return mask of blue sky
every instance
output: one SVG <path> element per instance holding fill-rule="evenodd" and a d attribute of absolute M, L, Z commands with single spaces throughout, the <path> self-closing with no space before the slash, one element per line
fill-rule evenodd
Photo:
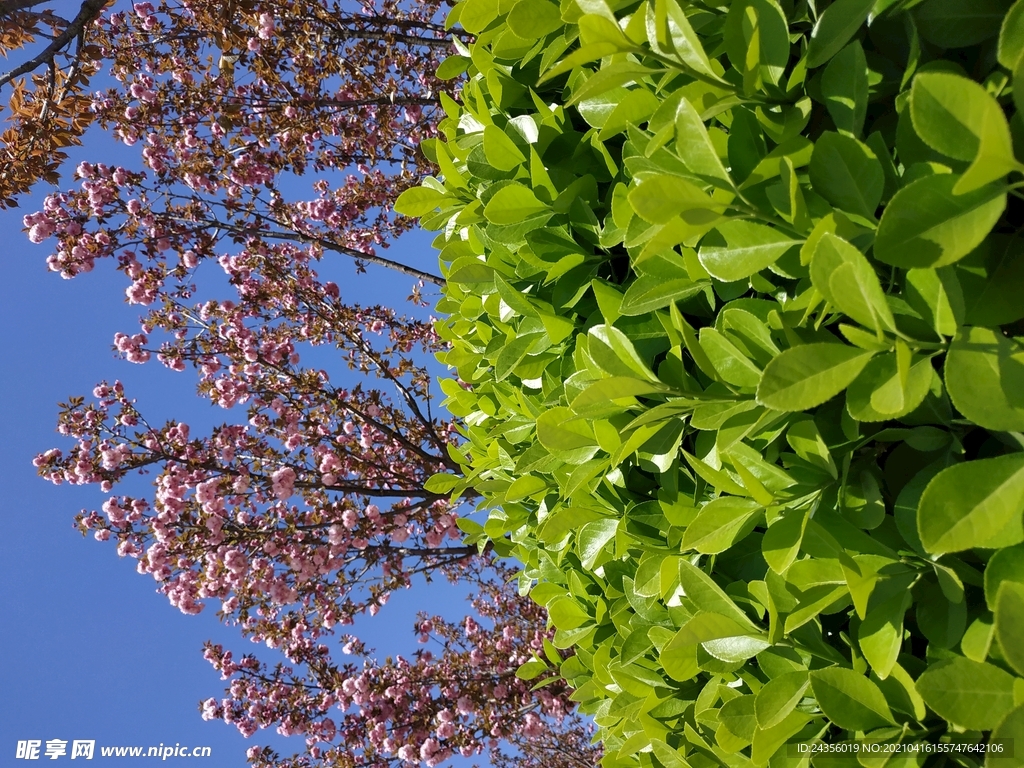
<path fill-rule="evenodd" d="M 67 282 L 45 268 L 48 244 L 32 245 L 22 232 L 21 215 L 37 209 L 45 188 L 17 209 L 0 213 L 0 234 L 7 273 L 0 285 L 0 318 L 8 346 L 0 381 L 5 411 L 0 439 L 0 492 L 5 534 L 0 540 L 0 615 L 2 620 L 0 680 L 0 764 L 11 765 L 18 739 L 95 739 L 98 746 L 175 744 L 213 747 L 212 766 L 245 766 L 244 750 L 254 743 L 274 745 L 283 755 L 302 750 L 302 739 L 285 739 L 267 730 L 246 741 L 230 725 L 200 720 L 198 701 L 222 694 L 223 682 L 201 655 L 203 641 L 211 638 L 240 653 L 250 649 L 234 630 L 220 626 L 211 610 L 194 617 L 184 616 L 155 591 L 153 579 L 136 574 L 134 560 L 118 558 L 113 545 L 82 537 L 72 526 L 73 515 L 83 508 L 96 509 L 106 497 L 97 487 L 54 486 L 36 476 L 31 459 L 46 448 L 68 446 L 55 432 L 56 404 L 72 394 L 88 395 L 96 381 L 119 378 L 158 424 L 171 414 L 199 427 L 217 420 L 245 418 L 209 405 L 194 395 L 194 373 L 174 373 L 155 363 L 135 365 L 116 359 L 110 349 L 114 332 L 137 332 L 138 309 L 124 303 L 125 278 L 102 261 L 93 272 Z M 453 589 L 437 583 L 395 595 L 377 617 L 363 621 L 355 631 L 382 654 L 410 652 L 417 647 L 411 627 L 417 609 L 462 616 L 468 608 Z M 412 278 L 378 270 L 340 282 L 364 303 L 387 303 L 401 308 Z M 411 233 L 389 251 L 388 256 L 429 268 L 437 263 L 425 233 Z M 94 150 L 83 153 L 94 160 L 111 161 Z"/>

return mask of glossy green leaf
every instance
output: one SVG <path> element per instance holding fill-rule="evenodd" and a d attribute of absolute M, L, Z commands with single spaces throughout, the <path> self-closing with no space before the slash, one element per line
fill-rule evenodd
<path fill-rule="evenodd" d="M 785 512 L 770 525 L 762 541 L 762 549 L 763 555 L 769 566 L 775 573 L 782 574 L 791 566 L 799 553 L 809 518 L 805 509 L 793 509 Z"/>
<path fill-rule="evenodd" d="M 991 184 L 963 194 L 956 194 L 953 190 L 960 178 L 953 174 L 938 174 L 918 179 L 898 192 L 886 208 L 880 222 L 874 248 L 875 257 L 885 263 L 904 268 L 921 267 L 938 267 L 957 261 L 977 247 L 991 230 L 1002 214 L 1006 204 L 1005 188 L 998 184 Z"/>
<path fill-rule="evenodd" d="M 594 568 L 596 562 L 608 544 L 614 540 L 620 520 L 614 519 L 603 519 L 587 523 L 580 529 L 578 539 L 579 552 L 581 563 L 586 570 Z"/>
<path fill-rule="evenodd" d="M 543 412 L 537 419 L 537 438 L 541 445 L 572 463 L 581 463 L 592 457 L 598 451 L 598 444 L 591 428 L 586 421 L 578 417 L 568 407 L 556 407 Z"/>
<path fill-rule="evenodd" d="M 1024 585 L 1010 581 L 1004 581 L 998 590 L 995 608 L 995 634 L 1005 659 L 1018 674 L 1024 676 Z"/>
<path fill-rule="evenodd" d="M 511 139 L 498 126 L 491 125 L 484 127 L 484 151 L 488 161 L 492 166 L 501 170 L 512 170 L 526 161 L 526 157 Z"/>
<path fill-rule="evenodd" d="M 918 531 L 925 550 L 933 554 L 961 551 L 977 547 L 994 547 L 1009 546 L 1024 541 L 1024 452 L 993 458 L 980 459 L 955 465 L 940 472 L 927 486 L 918 507 Z"/>
<path fill-rule="evenodd" d="M 566 597 L 556 599 L 547 605 L 548 615 L 555 627 L 564 630 L 569 630 L 577 628 L 591 621 L 591 617 L 574 599 Z"/>
<path fill-rule="evenodd" d="M 1008 123 L 999 104 L 982 86 L 969 79 L 948 72 L 927 72 L 915 76 L 911 93 L 910 108 L 915 130 L 928 145 L 949 157 L 973 162 L 952 190 L 957 194 L 970 192 L 1005 176 L 1017 167 Z"/>
<path fill-rule="evenodd" d="M 1014 679 L 1012 675 L 990 664 L 976 662 L 960 657 L 932 665 L 918 678 L 916 686 L 928 707 L 947 720 L 965 729 L 991 730 L 1014 708 Z"/>
<path fill-rule="evenodd" d="M 762 507 L 754 500 L 735 497 L 721 497 L 705 504 L 696 517 L 687 527 L 682 542 L 682 547 L 706 554 L 717 554 L 723 552 L 745 536 L 753 529 Z"/>
<path fill-rule="evenodd" d="M 840 667 L 830 667 L 812 672 L 810 676 L 812 690 L 821 710 L 839 727 L 851 730 L 862 731 L 894 723 L 884 696 L 876 684 L 853 670 Z"/>
<path fill-rule="evenodd" d="M 973 0 L 969 3 L 964 3 L 959 0 L 927 0 L 916 9 L 915 20 L 922 36 L 929 42 L 941 48 L 961 48 L 975 45 L 997 36 L 1003 18 L 1011 4 L 1011 0 Z"/>
<path fill-rule="evenodd" d="M 642 183 L 629 192 L 628 199 L 636 214 L 646 221 L 655 224 L 664 224 L 679 216 L 688 224 L 697 227 L 705 225 L 709 228 L 719 221 L 724 205 L 714 201 L 695 184 L 677 176 L 662 174 L 644 179 Z"/>
<path fill-rule="evenodd" d="M 513 183 L 499 189 L 489 201 L 484 209 L 484 216 L 491 222 L 495 224 L 517 224 L 524 220 L 547 212 L 549 207 L 538 199 L 532 190 L 518 183 Z"/>
<path fill-rule="evenodd" d="M 865 617 L 858 630 L 858 643 L 862 653 L 874 672 L 882 679 L 887 678 L 895 665 L 903 644 L 903 618 L 912 601 L 908 591 L 893 596 L 877 605 L 870 606 Z"/>
<path fill-rule="evenodd" d="M 620 313 L 625 316 L 636 316 L 669 306 L 675 302 L 683 300 L 702 292 L 708 285 L 707 281 L 695 282 L 687 278 L 666 279 L 660 276 L 650 275 L 643 275 L 628 286 L 619 308 Z"/>
<path fill-rule="evenodd" d="M 1024 764 L 1024 755 L 1017 751 L 1016 745 L 1024 743 L 1024 704 L 1007 714 L 990 735 L 989 743 L 999 744 L 1000 742 L 1004 745 L 1005 753 L 993 752 L 987 754 L 985 760 L 985 767 L 1002 766 L 1002 768 L 1017 768 Z M 1015 745 L 1013 757 L 1009 757 L 1008 742 Z"/>
<path fill-rule="evenodd" d="M 873 358 L 849 387 L 846 396 L 846 409 L 856 421 L 875 422 L 898 418 L 914 410 L 923 402 L 929 391 L 935 374 L 930 360 L 924 359 L 912 364 L 904 383 L 898 368 L 896 353 L 887 353 Z M 897 388 L 902 394 L 902 406 L 894 411 L 879 411 L 875 406 L 886 402 L 884 392 Z M 877 395 L 881 392 L 883 397 Z"/>
<path fill-rule="evenodd" d="M 1017 0 L 1013 5 L 1002 21 L 998 45 L 998 59 L 1000 64 L 1012 72 L 1024 51 L 1024 2 Z"/>
<path fill-rule="evenodd" d="M 426 187 L 412 187 L 404 191 L 396 200 L 394 206 L 396 212 L 406 216 L 415 217 L 424 216 L 438 208 L 445 196 L 439 191 Z"/>
<path fill-rule="evenodd" d="M 912 269 L 907 271 L 904 295 L 906 299 L 922 316 L 937 333 L 946 336 L 954 336 L 965 318 L 964 298 L 954 268 L 936 269 Z"/>
<path fill-rule="evenodd" d="M 686 98 L 680 100 L 675 119 L 676 135 L 676 152 L 693 174 L 725 188 L 731 188 L 733 184 L 708 134 L 707 130 L 696 109 Z"/>
<path fill-rule="evenodd" d="M 699 254 L 701 264 L 713 277 L 726 282 L 741 280 L 768 267 L 787 251 L 799 242 L 777 229 L 748 221 L 734 220 L 721 224 L 704 239 Z"/>
<path fill-rule="evenodd" d="M 812 69 L 825 63 L 841 50 L 863 24 L 875 3 L 875 0 L 835 0 L 819 17 L 812 31 L 807 50 L 806 67 Z"/>
<path fill-rule="evenodd" d="M 1024 585 L 1024 545 L 1018 544 L 1000 549 L 990 559 L 984 573 L 984 589 L 986 602 L 990 610 L 995 610 L 999 588 L 1003 582 L 1010 582 Z"/>
<path fill-rule="evenodd" d="M 795 708 L 806 694 L 810 685 L 810 679 L 806 671 L 794 671 L 774 678 L 764 685 L 757 694 L 754 704 L 754 710 L 758 727 L 764 729 L 774 727 L 783 721 Z"/>
<path fill-rule="evenodd" d="M 668 387 L 647 381 L 628 377 L 617 376 L 596 381 L 586 387 L 571 403 L 572 410 L 577 413 L 585 413 L 592 409 L 614 401 L 661 393 L 667 391 Z"/>
<path fill-rule="evenodd" d="M 879 280 L 872 266 L 860 251 L 848 242 L 830 233 L 824 233 L 818 240 L 811 263 L 810 273 L 813 284 L 828 301 L 862 324 L 879 332 L 895 330 L 895 322 Z"/>
<path fill-rule="evenodd" d="M 781 8 L 772 0 L 738 0 L 730 5 L 723 31 L 725 47 L 731 63 L 744 76 L 744 88 L 749 93 L 755 91 L 763 82 L 776 83 L 781 77 L 788 61 L 790 52 L 786 17 Z"/>
<path fill-rule="evenodd" d="M 855 138 L 862 134 L 866 117 L 869 93 L 867 64 L 861 44 L 855 41 L 845 47 L 829 62 L 822 75 L 821 90 L 824 97 L 826 106 L 838 130 Z"/>
<path fill-rule="evenodd" d="M 558 6 L 546 0 L 518 0 L 509 13 L 507 19 L 508 26 L 518 36 L 525 39 L 534 39 L 543 37 L 560 28 L 563 24 Z"/>
<path fill-rule="evenodd" d="M 860 373 L 875 353 L 839 344 L 813 343 L 798 346 L 782 352 L 766 366 L 757 390 L 757 401 L 770 408 L 782 411 L 803 411 L 821 404 L 843 391 Z"/>
<path fill-rule="evenodd" d="M 873 219 L 884 190 L 885 180 L 883 168 L 873 151 L 865 144 L 851 137 L 832 132 L 824 132 L 815 144 L 809 167 L 809 175 L 813 189 L 838 208 L 868 219 Z"/>
<path fill-rule="evenodd" d="M 505 493 L 505 497 L 508 502 L 516 502 L 545 490 L 548 488 L 548 484 L 543 478 L 530 475 L 524 475 L 524 476 L 516 478 Z"/>
<path fill-rule="evenodd" d="M 948 392 L 956 408 L 968 419 L 988 429 L 1003 431 L 1024 431 L 1024 346 L 993 329 L 977 327 L 965 327 L 952 343 L 945 364 L 945 379 Z"/>
<path fill-rule="evenodd" d="M 700 332 L 700 345 L 722 380 L 740 387 L 756 388 L 761 378 L 761 370 L 738 348 L 732 343 L 726 335 L 713 328 L 702 328 Z"/>

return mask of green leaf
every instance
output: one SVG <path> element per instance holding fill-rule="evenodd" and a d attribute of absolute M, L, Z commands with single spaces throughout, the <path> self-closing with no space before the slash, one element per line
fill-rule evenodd
<path fill-rule="evenodd" d="M 996 552 L 989 561 L 984 574 L 984 589 L 986 602 L 990 610 L 995 610 L 999 588 L 1003 582 L 1010 582 L 1024 585 L 1024 545 L 1019 545 L 1008 546 Z"/>
<path fill-rule="evenodd" d="M 704 554 L 717 554 L 723 552 L 752 531 L 762 507 L 756 501 L 737 497 L 720 497 L 709 502 L 702 507 L 696 517 L 686 528 L 682 543 L 683 549 L 692 549 Z"/>
<path fill-rule="evenodd" d="M 955 194 L 954 189 L 960 178 L 954 174 L 938 174 L 918 179 L 898 192 L 886 207 L 878 228 L 874 249 L 875 257 L 885 263 L 904 268 L 921 267 L 937 267 L 953 263 L 969 253 L 981 243 L 1002 215 L 1006 205 L 1005 187 L 998 184 L 991 184 L 963 194 Z"/>
<path fill-rule="evenodd" d="M 494 376 L 496 381 L 501 381 L 507 378 L 531 350 L 541 337 L 541 333 L 518 335 L 502 347 L 494 363 Z"/>
<path fill-rule="evenodd" d="M 1018 674 L 1024 676 L 1024 585 L 1005 580 L 998 589 L 995 611 L 995 634 L 1006 661 Z"/>
<path fill-rule="evenodd" d="M 972 0 L 968 4 L 958 0 L 929 0 L 916 9 L 915 20 L 922 36 L 929 42 L 941 48 L 960 48 L 972 46 L 994 37 L 999 33 L 1000 25 L 1010 5 L 1010 0 Z"/>
<path fill-rule="evenodd" d="M 532 475 L 525 475 L 515 479 L 510 486 L 505 492 L 505 498 L 507 502 L 516 502 L 541 492 L 549 488 L 548 482 L 542 478 Z"/>
<path fill-rule="evenodd" d="M 810 270 L 811 282 L 829 302 L 866 327 L 874 329 L 878 333 L 895 330 L 895 322 L 879 280 L 873 268 L 864 255 L 852 245 L 834 234 L 824 233 L 819 239 L 813 255 Z"/>
<path fill-rule="evenodd" d="M 475 34 L 483 31 L 497 17 L 499 10 L 498 0 L 468 0 L 462 5 L 459 20 L 460 25 L 468 32 Z"/>
<path fill-rule="evenodd" d="M 938 269 L 910 269 L 906 274 L 904 295 L 907 300 L 940 336 L 955 336 L 958 327 L 964 322 L 964 299 L 954 267 Z"/>
<path fill-rule="evenodd" d="M 806 693 L 811 681 L 806 672 L 798 670 L 794 672 L 788 672 L 770 680 L 761 689 L 754 700 L 754 714 L 757 719 L 757 725 L 761 728 L 770 728 L 779 724 L 794 710 Z"/>
<path fill-rule="evenodd" d="M 913 601 L 909 592 L 901 592 L 876 605 L 870 605 L 866 615 L 858 630 L 858 644 L 865 658 L 879 678 L 886 679 L 895 665 L 903 642 L 903 616 Z"/>
<path fill-rule="evenodd" d="M 960 594 L 955 599 L 947 595 L 941 584 L 931 580 L 927 580 L 917 586 L 917 626 L 932 645 L 938 648 L 953 649 L 961 639 L 967 626 L 967 605 L 961 584 Z M 941 570 L 936 567 L 936 574 L 942 574 Z"/>
<path fill-rule="evenodd" d="M 526 161 L 526 157 L 510 138 L 501 129 L 494 125 L 489 125 L 484 127 L 483 136 L 483 142 L 484 152 L 488 162 L 495 168 L 505 171 L 511 171 Z"/>
<path fill-rule="evenodd" d="M 871 149 L 865 144 L 851 137 L 832 132 L 824 132 L 815 144 L 809 167 L 809 176 L 815 191 L 842 210 L 873 220 L 884 190 L 885 179 L 883 167 Z"/>
<path fill-rule="evenodd" d="M 549 515 L 540 527 L 538 535 L 541 541 L 545 543 L 558 543 L 570 532 L 580 529 L 584 524 L 597 520 L 602 519 L 603 515 L 595 510 L 582 507 L 562 507 Z"/>
<path fill-rule="evenodd" d="M 812 417 L 803 417 L 791 423 L 786 435 L 787 442 L 797 455 L 805 461 L 826 471 L 834 478 L 838 478 L 838 471 L 830 452 Z"/>
<path fill-rule="evenodd" d="M 950 722 L 962 728 L 976 730 L 991 730 L 1014 708 L 1014 676 L 990 664 L 977 662 L 961 657 L 933 664 L 917 679 L 916 688 L 929 708 Z"/>
<path fill-rule="evenodd" d="M 739 744 L 741 748 L 751 742 L 757 724 L 754 712 L 755 697 L 751 695 L 745 695 L 726 701 L 722 706 L 718 714 L 720 726 L 716 734 L 716 740 L 721 744 Z M 726 733 L 722 734 L 723 728 Z"/>
<path fill-rule="evenodd" d="M 703 122 L 694 107 L 687 99 L 682 98 L 676 112 L 675 124 L 676 128 L 676 152 L 692 173 L 709 182 L 727 189 L 733 188 L 733 184 L 718 155 Z"/>
<path fill-rule="evenodd" d="M 992 327 L 1010 323 L 1024 317 L 1024 303 L 1019 300 L 1024 287 L 1024 240 L 1015 236 L 1004 248 L 999 240 L 988 240 L 979 248 L 980 264 L 968 264 L 975 259 L 969 257 L 957 265 L 957 275 L 964 296 L 966 324 Z"/>
<path fill-rule="evenodd" d="M 662 308 L 700 293 L 710 284 L 706 281 L 695 282 L 686 278 L 665 279 L 664 277 L 652 275 L 642 275 L 629 285 L 619 307 L 619 312 L 625 316 L 637 316 Z"/>
<path fill-rule="evenodd" d="M 571 409 L 577 413 L 584 413 L 596 407 L 605 405 L 611 402 L 623 400 L 630 400 L 634 397 L 662 393 L 670 390 L 667 386 L 630 377 L 615 376 L 596 381 L 589 385 L 571 401 Z"/>
<path fill-rule="evenodd" d="M 683 64 L 696 72 L 716 80 L 720 79 L 712 67 L 700 39 L 679 4 L 673 0 L 655 0 L 653 6 L 649 5 L 646 22 L 649 41 L 655 49 L 660 48 L 668 53 L 673 53 Z"/>
<path fill-rule="evenodd" d="M 666 647 L 670 649 L 709 644 L 728 639 L 745 638 L 758 639 L 750 636 L 750 630 L 747 623 L 740 623 L 727 616 L 711 612 L 702 611 L 693 616 L 677 633 Z M 763 643 L 759 649 L 745 658 L 749 658 L 767 647 L 767 643 Z M 727 646 L 711 646 L 715 648 L 726 648 Z"/>
<path fill-rule="evenodd" d="M 602 519 L 585 524 L 579 532 L 578 540 L 579 554 L 582 566 L 587 570 L 592 570 L 606 546 L 614 540 L 618 527 L 619 519 Z"/>
<path fill-rule="evenodd" d="M 978 327 L 965 327 L 952 343 L 945 364 L 945 379 L 948 392 L 956 408 L 968 419 L 988 429 L 999 431 L 1024 431 L 1024 346 L 993 329 Z"/>
<path fill-rule="evenodd" d="M 666 174 L 657 174 L 646 178 L 629 192 L 628 199 L 636 214 L 645 221 L 655 224 L 665 224 L 680 215 L 686 223 L 696 227 L 705 226 L 709 229 L 721 219 L 721 213 L 725 208 L 725 204 L 714 201 L 696 185 L 680 177 Z"/>
<path fill-rule="evenodd" d="M 438 191 L 427 187 L 420 186 L 410 188 L 401 193 L 395 202 L 394 207 L 396 212 L 406 216 L 415 217 L 422 217 L 438 208 L 445 195 Z"/>
<path fill-rule="evenodd" d="M 857 40 L 844 47 L 829 63 L 822 75 L 821 88 L 827 109 L 839 131 L 856 138 L 862 134 L 866 117 L 869 92 L 867 64 L 862 46 Z"/>
<path fill-rule="evenodd" d="M 578 417 L 567 407 L 557 407 L 544 411 L 537 419 L 537 438 L 542 446 L 569 463 L 578 464 L 592 458 L 598 449 L 598 444 L 588 423 Z"/>
<path fill-rule="evenodd" d="M 1002 742 L 1017 745 L 1024 743 L 1024 705 L 1020 705 L 1009 713 L 992 732 L 989 739 L 990 744 Z M 1024 764 L 1024 755 L 1016 750 L 1013 758 L 1008 758 L 1005 753 L 991 752 L 986 755 L 985 768 L 993 768 L 997 766 L 1004 768 L 1017 768 Z"/>
<path fill-rule="evenodd" d="M 555 627 L 561 630 L 571 630 L 582 626 L 592 620 L 588 613 L 573 599 L 569 597 L 556 598 L 556 599 L 547 605 L 548 615 Z"/>
<path fill-rule="evenodd" d="M 622 61 L 601 68 L 573 91 L 572 97 L 566 102 L 566 106 L 570 106 L 579 102 L 594 98 L 615 88 L 635 82 L 642 82 L 642 78 L 658 71 L 627 61 Z"/>
<path fill-rule="evenodd" d="M 824 64 L 843 48 L 856 33 L 867 18 L 876 0 L 835 0 L 819 17 L 812 31 L 806 54 L 806 68 L 812 69 Z"/>
<path fill-rule="evenodd" d="M 793 564 L 800 550 L 809 517 L 805 509 L 792 509 L 786 511 L 769 526 L 762 541 L 762 549 L 763 555 L 769 566 L 775 573 L 782 574 Z"/>
<path fill-rule="evenodd" d="M 520 666 L 515 673 L 518 679 L 526 680 L 530 680 L 534 679 L 544 672 L 549 669 L 548 665 L 544 661 L 537 659 L 531 659 Z"/>
<path fill-rule="evenodd" d="M 488 202 L 484 209 L 484 216 L 490 223 L 507 225 L 517 224 L 526 219 L 540 215 L 549 211 L 548 205 L 540 201 L 532 190 L 518 183 L 513 183 L 499 189 Z"/>
<path fill-rule="evenodd" d="M 998 60 L 1001 65 L 1012 72 L 1024 51 L 1024 1 L 1017 0 L 1003 19 L 1000 32 L 998 46 Z"/>
<path fill-rule="evenodd" d="M 763 82 L 774 84 L 780 80 L 789 58 L 790 48 L 787 20 L 781 8 L 771 0 L 738 0 L 731 4 L 723 29 L 725 49 L 734 68 L 743 75 L 744 91 L 749 94 L 757 91 Z"/>
<path fill-rule="evenodd" d="M 712 276 L 725 282 L 732 282 L 744 279 L 768 267 L 793 246 L 800 242 L 774 228 L 761 224 L 739 220 L 731 220 L 720 225 L 704 239 L 699 254 L 700 263 Z"/>
<path fill-rule="evenodd" d="M 781 411 L 804 411 L 821 404 L 843 391 L 858 375 L 875 353 L 840 344 L 814 343 L 798 346 L 784 351 L 766 366 L 757 390 L 757 401 L 763 405 Z"/>
<path fill-rule="evenodd" d="M 993 97 L 978 83 L 958 75 L 946 72 L 925 72 L 915 77 L 911 91 L 910 107 L 913 124 L 917 133 L 929 146 L 950 157 L 973 162 L 952 190 L 956 195 L 970 192 L 1001 178 L 1017 168 L 1008 124 L 1002 109 Z"/>
<path fill-rule="evenodd" d="M 678 565 L 680 583 L 687 597 L 702 611 L 721 615 L 746 628 L 746 633 L 756 633 L 760 631 L 749 618 L 714 581 L 709 575 L 685 560 L 679 558 Z"/>
<path fill-rule="evenodd" d="M 853 670 L 840 667 L 830 667 L 811 672 L 810 676 L 812 689 L 819 706 L 828 718 L 835 724 L 847 730 L 862 731 L 895 723 L 883 694 L 876 684 Z"/>
<path fill-rule="evenodd" d="M 435 74 L 439 80 L 450 80 L 458 77 L 467 71 L 471 61 L 469 57 L 458 55 L 454 55 L 446 58 L 437 68 Z"/>
<path fill-rule="evenodd" d="M 601 127 L 600 137 L 602 141 L 624 130 L 630 125 L 638 125 L 648 120 L 662 103 L 649 91 L 643 88 L 636 88 L 627 91 L 607 116 Z"/>
<path fill-rule="evenodd" d="M 700 345 L 722 380 L 739 387 L 752 388 L 757 387 L 762 375 L 761 370 L 729 340 L 727 336 L 714 328 L 706 327 L 700 330 Z"/>
<path fill-rule="evenodd" d="M 443 473 L 439 473 L 431 476 L 424 484 L 424 488 L 431 493 L 445 494 L 450 492 L 465 479 L 458 475 Z"/>
<path fill-rule="evenodd" d="M 940 472 L 927 486 L 918 507 L 917 523 L 921 541 L 926 551 L 933 554 L 961 551 L 977 547 L 995 547 L 1010 546 L 1024 541 L 1024 452 L 999 457 L 980 459 L 955 465 Z"/>
<path fill-rule="evenodd" d="M 924 359 L 912 365 L 904 384 L 901 380 L 896 353 L 887 353 L 872 359 L 847 390 L 846 403 L 847 410 L 854 419 L 863 422 L 876 422 L 899 418 L 914 410 L 923 402 L 929 391 L 935 374 L 930 359 Z M 897 388 L 902 394 L 902 407 L 893 412 L 883 412 L 876 409 L 873 403 L 883 403 L 884 399 L 875 394 Z"/>
<path fill-rule="evenodd" d="M 559 6 L 546 0 L 520 0 L 512 8 L 508 15 L 506 20 L 509 27 L 517 36 L 528 40 L 542 38 L 563 26 Z"/>
<path fill-rule="evenodd" d="M 629 337 L 620 329 L 608 324 L 600 324 L 592 327 L 588 333 L 589 350 L 592 357 L 601 368 L 613 375 L 636 376 L 653 382 L 660 383 L 641 358 Z"/>

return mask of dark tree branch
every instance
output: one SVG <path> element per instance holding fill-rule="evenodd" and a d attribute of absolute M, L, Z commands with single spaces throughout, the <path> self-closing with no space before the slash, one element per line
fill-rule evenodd
<path fill-rule="evenodd" d="M 16 78 L 33 71 L 41 66 L 52 62 L 56 55 L 73 40 L 83 34 L 86 26 L 96 19 L 107 4 L 109 0 L 84 0 L 78 14 L 64 31 L 54 39 L 52 43 L 35 57 L 25 62 L 14 69 L 0 76 L 0 88 Z M 29 0 L 8 0 L 13 5 Z"/>

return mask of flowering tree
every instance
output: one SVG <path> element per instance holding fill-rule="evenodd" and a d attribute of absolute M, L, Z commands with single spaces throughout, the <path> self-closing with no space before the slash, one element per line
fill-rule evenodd
<path fill-rule="evenodd" d="M 6 59 L 13 51 L 30 50 L 12 69 L 0 74 L 0 88 L 9 90 L 6 105 L 12 125 L 0 134 L 0 209 L 16 205 L 16 196 L 25 192 L 38 180 L 57 181 L 57 167 L 67 158 L 63 148 L 81 143 L 79 138 L 92 119 L 84 89 L 97 65 L 93 58 L 99 51 L 85 39 L 107 0 L 84 0 L 73 18 L 67 19 L 48 8 L 43 0 L 0 0 L 0 52 Z M 44 47 L 39 40 L 50 39 Z"/>
<path fill-rule="evenodd" d="M 230 683 L 226 698 L 205 701 L 202 716 L 232 722 L 247 737 L 266 727 L 306 736 L 307 753 L 286 760 L 256 746 L 248 754 L 255 765 L 435 765 L 452 755 L 489 753 L 497 764 L 590 765 L 596 754 L 559 678 L 540 688 L 515 675 L 520 665 L 537 655 L 557 664 L 563 654 L 550 644 L 543 610 L 508 588 L 509 574 L 489 551 L 461 543 L 458 505 L 426 481 L 436 473 L 456 469 L 457 424 L 434 411 L 425 359 L 441 347 L 429 321 L 344 302 L 338 285 L 321 275 L 339 254 L 414 277 L 413 300 L 434 276 L 418 266 L 397 263 L 376 252 L 412 223 L 391 213 L 390 202 L 427 168 L 417 145 L 432 135 L 442 83 L 431 74 L 449 46 L 436 2 L 370 4 L 190 0 L 104 12 L 87 33 L 114 82 L 90 101 L 97 123 L 129 147 L 141 143 L 141 169 L 84 162 L 76 168 L 77 187 L 48 196 L 43 209 L 24 218 L 32 242 L 57 241 L 47 264 L 68 279 L 109 257 L 127 278 L 126 300 L 145 308 L 139 332 L 115 335 L 115 348 L 131 363 L 157 360 L 174 371 L 195 370 L 199 395 L 226 409 L 245 408 L 246 418 L 198 436 L 182 421 L 150 425 L 119 382 L 99 384 L 89 402 L 77 397 L 62 405 L 58 431 L 75 441 L 69 450 L 50 449 L 35 460 L 41 474 L 56 483 L 97 484 L 110 495 L 101 510 L 80 514 L 77 525 L 134 558 L 176 607 L 189 615 L 216 601 L 222 618 L 283 656 L 279 664 L 209 645 L 206 656 Z M 336 634 L 362 612 L 376 613 L 395 590 L 410 587 L 418 575 L 461 582 L 475 589 L 474 615 L 455 625 L 437 616 L 421 616 L 415 629 L 427 646 L 409 658 L 374 659 L 356 637 Z M 118 483 L 137 472 L 155 474 L 153 495 L 116 494 Z M 214 297 L 220 283 L 210 268 L 226 274 L 232 295 Z M 334 660 L 339 645 L 350 659 Z"/>

